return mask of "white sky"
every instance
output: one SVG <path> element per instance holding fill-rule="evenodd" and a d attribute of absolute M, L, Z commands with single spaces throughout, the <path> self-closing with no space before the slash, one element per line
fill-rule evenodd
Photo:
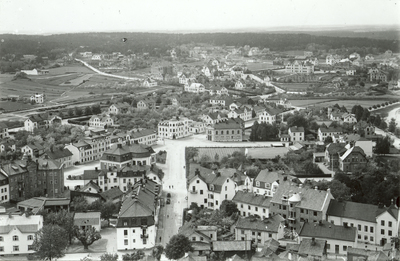
<path fill-rule="evenodd" d="M 26 33 L 30 34 L 45 33 L 126 31 L 183 30 L 218 30 L 248 28 L 267 28 L 285 26 L 294 26 L 298 27 L 311 26 L 380 25 L 396 25 L 400 28 L 400 0 L 142 0 L 16 0 L 0 0 L 0 33 Z"/>

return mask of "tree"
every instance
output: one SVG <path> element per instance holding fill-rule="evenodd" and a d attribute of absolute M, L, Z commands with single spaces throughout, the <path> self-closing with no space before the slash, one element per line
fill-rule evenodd
<path fill-rule="evenodd" d="M 308 122 L 306 118 L 304 116 L 297 114 L 298 115 L 293 115 L 291 116 L 287 119 L 287 123 L 288 127 L 292 127 L 294 126 L 308 128 Z"/>
<path fill-rule="evenodd" d="M 76 212 L 80 212 L 88 209 L 89 207 L 89 205 L 86 200 L 83 196 L 78 196 L 80 197 L 74 197 L 72 203 L 71 201 L 71 206 L 74 207 L 74 211 Z"/>
<path fill-rule="evenodd" d="M 78 107 L 75 107 L 74 111 L 76 116 L 82 116 L 83 113 L 82 108 L 77 106 Z"/>
<path fill-rule="evenodd" d="M 91 109 L 93 114 L 99 114 L 101 113 L 101 109 L 100 104 L 93 104 Z"/>
<path fill-rule="evenodd" d="M 74 110 L 71 108 L 69 108 L 67 114 L 68 112 L 68 115 L 69 117 L 73 117 L 74 115 Z"/>
<path fill-rule="evenodd" d="M 104 203 L 101 208 L 101 218 L 102 218 L 108 221 L 108 227 L 109 225 L 109 220 L 112 216 L 117 210 L 117 206 L 111 201 L 108 201 Z"/>
<path fill-rule="evenodd" d="M 153 248 L 152 253 L 152 257 L 156 258 L 155 259 L 159 261 L 161 258 L 161 256 L 164 251 L 164 247 L 161 245 L 157 245 Z"/>
<path fill-rule="evenodd" d="M 118 259 L 118 254 L 114 253 L 116 254 L 108 253 L 104 253 L 104 254 L 100 256 L 100 260 L 103 261 L 117 261 Z"/>
<path fill-rule="evenodd" d="M 332 137 L 331 136 L 327 136 L 329 137 L 326 137 L 324 143 L 327 144 L 334 142 L 333 141 Z"/>
<path fill-rule="evenodd" d="M 333 197 L 338 200 L 351 200 L 351 193 L 350 188 L 349 188 L 344 184 L 337 180 L 332 180 L 331 184 L 330 185 L 331 192 Z"/>
<path fill-rule="evenodd" d="M 219 154 L 216 153 L 214 157 L 215 162 L 218 162 L 220 157 L 219 158 Z"/>
<path fill-rule="evenodd" d="M 187 147 L 186 150 L 186 160 L 190 162 L 192 160 L 196 157 L 198 156 L 198 148 L 192 147 Z"/>
<path fill-rule="evenodd" d="M 67 237 L 68 235 L 69 244 L 71 244 L 74 236 L 74 223 L 73 214 L 72 214 L 66 210 L 62 210 L 57 212 L 51 212 L 45 215 L 44 218 L 44 225 L 57 225 L 61 227 L 65 230 Z"/>
<path fill-rule="evenodd" d="M 394 133 L 396 129 L 396 124 L 397 126 L 396 120 L 393 118 L 391 118 L 390 123 L 389 121 L 388 131 Z"/>
<path fill-rule="evenodd" d="M 236 203 L 230 200 L 223 200 L 220 207 L 220 212 L 221 210 L 224 214 L 224 216 L 230 216 L 234 213 L 237 213 L 239 211 L 237 207 Z"/>
<path fill-rule="evenodd" d="M 376 115 L 373 123 L 375 125 L 373 126 L 379 127 L 381 124 L 381 119 L 380 115 Z"/>
<path fill-rule="evenodd" d="M 85 115 L 89 115 L 93 113 L 92 111 L 92 107 L 91 106 L 87 106 L 86 108 L 85 106 Z"/>
<path fill-rule="evenodd" d="M 376 143 L 375 149 L 375 153 L 380 154 L 387 154 L 391 151 L 390 150 L 391 141 L 389 136 L 387 136 L 383 138 L 379 138 Z"/>
<path fill-rule="evenodd" d="M 190 252 L 194 250 L 189 239 L 185 236 L 181 234 L 177 234 L 179 235 L 174 235 L 167 244 L 165 248 L 165 254 L 168 259 L 178 259 L 184 256 L 186 252 Z"/>
<path fill-rule="evenodd" d="M 101 237 L 100 233 L 94 228 L 95 227 L 89 226 L 85 228 L 84 229 L 77 226 L 75 226 L 74 229 L 74 233 L 76 238 L 83 244 L 85 250 L 86 249 L 87 250 L 89 246 L 93 244 L 96 241 L 102 238 Z"/>
<path fill-rule="evenodd" d="M 35 239 L 32 246 L 35 251 L 36 251 L 35 256 L 39 259 L 47 259 L 51 260 L 55 258 L 59 258 L 65 255 L 64 251 L 68 245 L 68 239 L 65 235 L 66 231 L 62 228 L 56 225 L 44 225 L 36 234 Z"/>

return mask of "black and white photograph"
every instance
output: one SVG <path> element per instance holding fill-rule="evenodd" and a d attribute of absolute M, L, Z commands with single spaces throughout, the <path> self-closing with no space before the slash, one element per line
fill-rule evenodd
<path fill-rule="evenodd" d="M 0 260 L 101 261 L 400 261 L 400 0 L 95 0 L 0 0 Z"/>

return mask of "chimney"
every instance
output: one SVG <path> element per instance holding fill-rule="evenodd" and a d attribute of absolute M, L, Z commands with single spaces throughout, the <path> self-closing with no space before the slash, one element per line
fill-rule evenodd
<path fill-rule="evenodd" d="M 200 172 L 198 168 L 196 168 L 195 173 L 195 175 L 200 175 Z"/>
<path fill-rule="evenodd" d="M 314 246 L 316 245 L 315 238 L 313 236 L 312 240 L 311 245 Z"/>
<path fill-rule="evenodd" d="M 330 187 L 329 189 L 328 187 L 327 192 L 329 192 L 330 194 L 331 190 Z"/>
<path fill-rule="evenodd" d="M 122 144 L 118 143 L 117 146 L 117 148 L 122 148 Z"/>
<path fill-rule="evenodd" d="M 96 172 L 98 169 L 98 167 L 95 167 Z"/>
<path fill-rule="evenodd" d="M 216 177 L 220 177 L 221 175 L 221 173 L 219 172 L 217 172 Z"/>
<path fill-rule="evenodd" d="M 304 186 L 301 184 L 299 184 L 299 188 L 302 188 Z"/>
<path fill-rule="evenodd" d="M 318 190 L 318 186 L 315 186 L 315 190 Z"/>

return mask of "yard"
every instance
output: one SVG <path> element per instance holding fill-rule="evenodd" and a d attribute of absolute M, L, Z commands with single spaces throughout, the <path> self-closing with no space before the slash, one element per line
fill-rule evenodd
<path fill-rule="evenodd" d="M 371 111 L 371 114 L 378 114 L 382 116 L 380 117 L 388 117 L 386 116 L 390 113 L 389 112 L 397 108 L 400 108 L 400 104 L 398 103 L 396 104 L 395 104 L 388 106 L 387 107 L 378 109 Z M 372 105 L 379 104 L 383 103 L 382 102 L 378 103 L 380 102 L 376 101 L 377 102 Z"/>
<path fill-rule="evenodd" d="M 20 110 L 31 109 L 36 107 L 38 106 L 34 106 L 29 103 L 25 103 L 21 101 L 14 101 L 16 102 L 10 101 L 0 101 L 0 108 L 4 109 L 6 111 L 13 111 Z"/>
<path fill-rule="evenodd" d="M 223 157 L 234 154 L 233 153 L 233 152 L 238 151 L 243 153 L 244 155 L 245 149 L 246 148 L 225 148 L 222 147 L 218 148 L 198 148 L 198 157 L 194 158 L 194 160 L 198 161 L 204 155 L 208 156 L 213 162 L 215 159 L 216 153 L 218 156 L 220 161 Z"/>
<path fill-rule="evenodd" d="M 49 71 L 49 75 L 58 75 L 62 74 L 79 73 L 85 73 L 83 74 L 92 73 L 94 72 L 91 70 L 79 63 L 79 64 L 67 66 L 63 66 L 61 67 L 48 69 Z"/>

